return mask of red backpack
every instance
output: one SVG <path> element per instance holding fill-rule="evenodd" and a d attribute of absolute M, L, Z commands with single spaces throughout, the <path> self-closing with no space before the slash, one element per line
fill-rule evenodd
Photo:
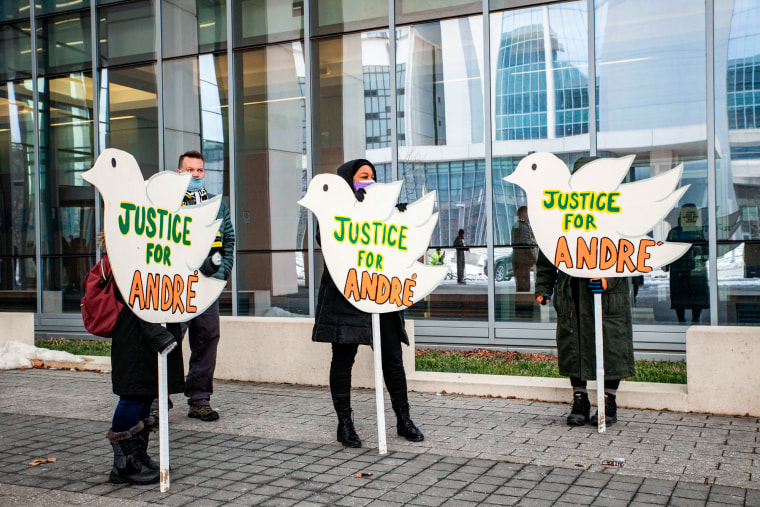
<path fill-rule="evenodd" d="M 118 289 L 113 278 L 110 263 L 107 256 L 103 256 L 85 277 L 83 282 L 83 286 L 85 294 L 80 304 L 83 320 L 86 330 L 92 334 L 102 337 L 111 337 L 119 313 L 124 306 L 117 296 Z"/>

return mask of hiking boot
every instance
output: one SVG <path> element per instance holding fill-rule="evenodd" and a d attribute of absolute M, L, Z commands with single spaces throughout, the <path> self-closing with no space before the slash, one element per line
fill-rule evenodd
<path fill-rule="evenodd" d="M 409 410 L 410 410 L 408 401 L 393 404 L 393 409 L 397 417 L 397 431 L 398 435 L 403 437 L 407 440 L 413 442 L 420 442 L 424 440 L 424 436 L 420 430 L 415 425 L 411 419 Z"/>
<path fill-rule="evenodd" d="M 343 408 L 337 412 L 339 423 L 337 429 L 337 440 L 347 447 L 360 448 L 362 444 L 353 424 L 353 411 L 349 408 Z"/>
<path fill-rule="evenodd" d="M 616 395 L 609 394 L 605 394 L 605 419 L 606 427 L 617 422 L 617 414 Z M 598 410 L 591 418 L 591 425 L 598 425 Z"/>
<path fill-rule="evenodd" d="M 213 410 L 210 406 L 206 405 L 200 406 L 190 405 L 188 413 L 188 417 L 193 418 L 197 418 L 207 422 L 211 421 L 215 421 L 219 419 L 219 415 L 217 411 Z"/>
<path fill-rule="evenodd" d="M 573 404 L 571 412 L 567 419 L 567 425 L 572 426 L 583 426 L 589 421 L 590 409 L 590 403 L 587 392 L 575 392 L 573 398 Z"/>

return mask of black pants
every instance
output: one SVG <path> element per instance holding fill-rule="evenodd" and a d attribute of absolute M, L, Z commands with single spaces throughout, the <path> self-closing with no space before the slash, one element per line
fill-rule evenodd
<path fill-rule="evenodd" d="M 217 349 L 220 336 L 219 311 L 218 301 L 216 301 L 201 314 L 187 322 L 176 324 L 168 324 L 167 328 L 178 338 L 178 343 L 181 343 L 181 338 L 188 329 L 188 337 L 191 352 L 188 371 L 185 382 L 185 394 L 188 398 L 188 404 L 197 406 L 210 405 L 210 397 L 213 392 L 213 382 L 217 353 Z"/>
<path fill-rule="evenodd" d="M 383 332 L 383 319 L 381 315 L 381 345 L 383 377 L 393 404 L 407 402 L 407 386 L 402 357 L 401 342 L 392 332 Z M 351 373 L 358 347 L 356 344 L 340 344 L 332 343 L 332 359 L 330 371 L 330 389 L 334 404 L 337 411 L 350 407 Z"/>
<path fill-rule="evenodd" d="M 612 380 L 610 379 L 604 379 L 604 389 L 618 390 L 621 380 L 619 379 Z M 574 387 L 586 387 L 586 380 L 582 380 L 579 378 L 574 377 L 570 377 L 571 385 Z"/>

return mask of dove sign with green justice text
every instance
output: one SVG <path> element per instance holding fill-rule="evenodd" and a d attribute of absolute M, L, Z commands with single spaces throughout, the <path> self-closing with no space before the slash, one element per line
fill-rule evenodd
<path fill-rule="evenodd" d="M 191 175 L 165 171 L 154 175 L 145 182 L 135 159 L 128 153 L 115 149 L 107 149 L 102 152 L 92 169 L 83 174 L 83 178 L 99 189 L 104 201 L 104 228 L 107 250 L 117 286 L 130 309 L 141 318 L 149 322 L 183 322 L 202 312 L 215 301 L 225 286 L 224 281 L 206 277 L 198 271 L 208 254 L 220 223 L 217 219 L 220 197 L 211 198 L 198 205 L 186 207 L 181 206 Z"/>
<path fill-rule="evenodd" d="M 562 160 L 550 153 L 534 153 L 522 159 L 513 173 L 503 179 L 521 187 L 526 193 L 529 219 L 538 245 L 542 252 L 560 270 L 573 276 L 592 278 L 633 276 L 648 273 L 677 259 L 688 250 L 690 244 L 665 242 L 662 231 L 649 235 L 655 227 L 681 199 L 689 185 L 678 188 L 683 170 L 682 165 L 637 182 L 623 183 L 635 156 L 592 160 L 572 174 Z"/>
<path fill-rule="evenodd" d="M 399 181 L 387 184 L 376 183 L 368 187 L 363 201 L 357 201 L 352 188 L 338 175 L 322 174 L 312 180 L 304 197 L 298 203 L 314 212 L 319 223 L 322 250 L 326 266 L 335 284 L 349 302 L 359 310 L 369 313 L 383 313 L 400 310 L 409 307 L 429 294 L 445 277 L 448 271 L 447 267 L 426 265 L 417 261 L 426 251 L 431 234 L 437 223 L 437 213 L 433 213 L 436 192 L 431 192 L 401 212 L 395 206 L 403 182 Z"/>

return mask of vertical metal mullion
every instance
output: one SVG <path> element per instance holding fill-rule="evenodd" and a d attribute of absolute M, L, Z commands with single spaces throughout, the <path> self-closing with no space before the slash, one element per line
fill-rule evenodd
<path fill-rule="evenodd" d="M 708 227 L 709 269 L 710 311 L 710 321 L 713 326 L 718 325 L 718 298 L 717 269 L 717 229 L 716 206 L 717 201 L 715 147 L 715 102 L 714 75 L 715 71 L 714 64 L 714 0 L 706 0 L 705 6 L 706 10 L 705 15 L 706 66 L 707 118 L 707 150 L 708 194 Z"/>
<path fill-rule="evenodd" d="M 158 170 L 163 171 L 165 167 L 164 160 L 164 125 L 163 116 L 164 112 L 163 103 L 163 77 L 162 60 L 163 56 L 162 51 L 162 0 L 153 0 L 155 3 L 155 44 L 157 62 L 156 75 L 158 118 L 158 154 L 159 158 L 158 165 Z"/>
<path fill-rule="evenodd" d="M 39 103 L 38 92 L 38 72 L 35 6 L 35 0 L 30 0 L 30 26 L 32 69 L 33 113 L 33 143 L 35 186 L 35 237 L 36 245 L 35 254 L 37 270 L 37 313 L 43 313 L 42 301 L 43 279 L 43 271 L 41 251 L 42 247 L 41 215 L 42 211 L 41 198 L 40 157 Z"/>
<path fill-rule="evenodd" d="M 491 87 L 490 23 L 489 0 L 482 0 L 483 44 L 483 78 L 482 82 L 484 102 L 484 127 L 483 132 L 484 138 L 485 160 L 486 200 L 487 225 L 486 229 L 487 261 L 490 268 L 488 275 L 487 296 L 488 326 L 488 341 L 489 345 L 495 344 L 495 295 L 494 240 L 493 225 L 494 221 L 493 210 L 492 158 Z"/>
<path fill-rule="evenodd" d="M 312 75 L 311 16 L 311 0 L 304 0 L 303 22 L 304 32 L 304 42 L 303 46 L 305 77 L 304 91 L 306 134 L 306 169 L 307 187 L 313 176 L 313 153 L 312 94 Z M 312 318 L 315 314 L 315 291 L 316 285 L 314 240 L 316 236 L 314 232 L 314 217 L 312 212 L 307 212 L 307 220 L 308 250 L 307 254 L 309 270 L 308 288 L 309 286 L 309 314 Z"/>
<path fill-rule="evenodd" d="M 91 41 L 92 92 L 93 94 L 93 158 L 96 160 L 100 153 L 99 123 L 100 105 L 99 101 L 100 87 L 100 83 L 98 69 L 98 50 L 99 46 L 97 8 L 95 4 L 95 0 L 91 0 L 90 11 Z M 95 210 L 95 229 L 96 235 L 102 229 L 101 218 L 101 201 L 99 191 L 93 186 L 95 198 L 94 208 Z M 100 250 L 96 248 L 96 261 L 100 260 Z"/>
<path fill-rule="evenodd" d="M 397 94 L 396 71 L 397 73 L 396 54 L 396 29 L 395 0 L 388 0 L 389 16 L 389 62 L 391 117 L 391 181 L 397 180 L 399 176 L 398 169 L 398 156 L 397 123 L 398 119 Z"/>
<path fill-rule="evenodd" d="M 597 104 L 596 89 L 595 54 L 595 7 L 594 0 L 587 0 L 587 14 L 588 60 L 588 67 L 587 88 L 589 109 L 588 116 L 589 152 L 591 156 L 597 156 L 597 125 L 596 108 Z"/>
<path fill-rule="evenodd" d="M 229 166 L 229 181 L 230 197 L 229 195 L 231 221 L 234 229 L 236 225 L 236 152 L 237 148 L 235 132 L 236 118 L 236 104 L 234 64 L 232 0 L 226 0 L 227 36 L 227 60 L 228 118 L 228 136 L 229 150 L 228 154 Z M 233 269 L 231 279 L 232 305 L 232 316 L 238 316 L 238 284 L 237 269 Z M 237 254 L 238 242 L 235 242 L 234 258 L 237 262 Z M 235 266 L 239 265 L 236 261 Z"/>

